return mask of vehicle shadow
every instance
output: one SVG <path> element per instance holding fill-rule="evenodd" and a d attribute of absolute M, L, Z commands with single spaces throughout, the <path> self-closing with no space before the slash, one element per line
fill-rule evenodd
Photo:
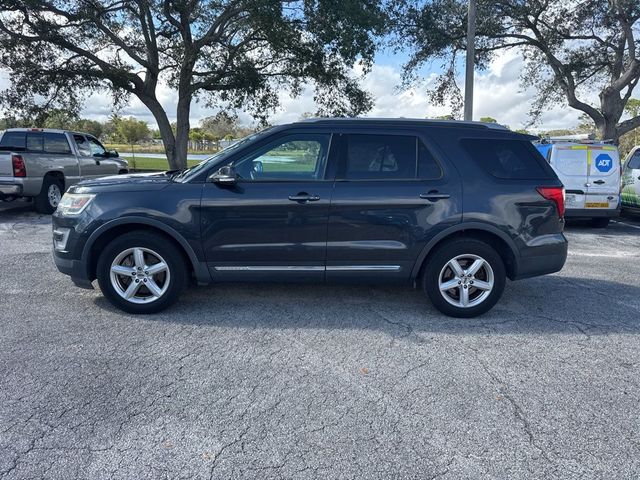
<path fill-rule="evenodd" d="M 223 284 L 193 289 L 185 293 L 177 305 L 162 313 L 143 317 L 131 316 L 132 320 L 143 318 L 163 322 L 230 328 L 301 329 L 299 328 L 376 330 L 394 331 L 393 335 L 429 333 L 472 334 L 575 334 L 588 336 L 615 333 L 640 333 L 640 287 L 608 281 L 553 275 L 508 283 L 503 297 L 491 311 L 479 318 L 459 319 L 443 316 L 432 306 L 422 291 L 400 286 L 365 286 L 310 284 Z M 102 308 L 117 312 L 101 295 L 94 301 Z"/>

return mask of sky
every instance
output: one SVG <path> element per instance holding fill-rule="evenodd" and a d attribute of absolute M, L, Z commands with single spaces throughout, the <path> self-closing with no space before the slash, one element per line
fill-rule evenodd
<path fill-rule="evenodd" d="M 529 121 L 528 113 L 535 94 L 535 89 L 523 90 L 520 84 L 520 75 L 523 69 L 523 61 L 517 50 L 510 50 L 497 55 L 487 70 L 476 72 L 474 92 L 474 120 L 489 116 L 514 129 L 525 127 Z M 362 80 L 362 85 L 374 98 L 374 107 L 364 116 L 375 117 L 429 118 L 450 113 L 448 108 L 434 106 L 429 102 L 425 85 L 401 91 L 397 88 L 401 82 L 402 64 L 406 59 L 387 51 L 378 55 L 370 72 Z M 280 96 L 280 106 L 270 119 L 271 124 L 280 124 L 299 120 L 302 113 L 316 111 L 311 88 L 304 90 L 299 97 L 293 98 L 285 91 Z M 580 112 L 562 105 L 551 108 L 543 114 L 541 121 L 532 130 L 548 130 L 575 127 L 579 121 Z M 86 99 L 82 117 L 98 120 L 106 120 L 112 112 L 109 95 L 92 95 Z M 154 129 L 156 124 L 149 111 L 133 96 L 129 103 L 119 114 L 126 116 L 133 116 L 147 122 Z M 176 93 L 166 86 L 161 86 L 158 95 L 171 120 L 175 120 Z M 191 114 L 191 125 L 196 127 L 202 118 L 215 114 L 217 110 L 208 108 L 201 103 L 193 103 Z M 427 86 L 437 75 L 437 67 L 425 70 Z M 8 74 L 0 72 L 0 90 L 8 85 Z M 238 112 L 241 121 L 246 124 L 252 124 L 252 118 L 244 112 Z M 464 85 L 461 77 L 457 84 Z"/>

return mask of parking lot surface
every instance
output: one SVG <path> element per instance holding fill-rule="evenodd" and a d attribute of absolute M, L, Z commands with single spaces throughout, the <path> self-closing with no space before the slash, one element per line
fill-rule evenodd
<path fill-rule="evenodd" d="M 97 291 L 80 290 L 56 270 L 51 259 L 50 217 L 35 214 L 28 203 L 0 204 L 0 479 L 47 478 L 152 478 L 506 478 L 597 478 L 636 479 L 640 473 L 640 221 L 624 217 L 603 231 L 578 225 L 567 228 L 571 249 L 565 270 L 555 275 L 508 283 L 504 297 L 492 311 L 478 319 L 451 319 L 438 314 L 421 292 L 402 287 L 306 285 L 223 285 L 193 289 L 171 310 L 152 316 L 131 316 L 113 309 Z"/>

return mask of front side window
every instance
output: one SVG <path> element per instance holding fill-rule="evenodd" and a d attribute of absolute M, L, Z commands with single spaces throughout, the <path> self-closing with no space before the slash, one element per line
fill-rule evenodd
<path fill-rule="evenodd" d="M 627 168 L 630 169 L 640 169 L 640 149 L 639 149 L 635 151 L 633 155 L 630 159 L 627 164 Z"/>
<path fill-rule="evenodd" d="M 77 146 L 79 154 L 83 156 L 92 156 L 91 149 L 87 140 L 83 135 L 75 134 L 74 136 L 74 140 Z"/>
<path fill-rule="evenodd" d="M 275 141 L 238 161 L 234 163 L 237 174 L 243 179 L 260 181 L 279 180 L 323 180 L 330 142 L 330 134 L 301 134 L 287 136 Z"/>
<path fill-rule="evenodd" d="M 54 153 L 67 154 L 71 153 L 71 150 L 69 144 L 65 135 L 61 133 L 44 133 L 43 137 L 44 139 L 44 148 L 45 152 L 50 153 Z"/>
<path fill-rule="evenodd" d="M 89 144 L 90 150 L 92 155 L 103 156 L 105 155 L 106 151 L 106 150 L 99 141 L 92 137 L 87 137 Z"/>
<path fill-rule="evenodd" d="M 417 137 L 400 135 L 383 135 L 351 134 L 345 136 L 345 142 L 343 146 L 344 167 L 343 178 L 347 180 L 372 180 L 415 179 L 419 176 L 425 178 L 436 178 L 440 176 L 440 168 L 431 154 Z M 418 157 L 420 157 L 420 169 L 418 169 Z"/>

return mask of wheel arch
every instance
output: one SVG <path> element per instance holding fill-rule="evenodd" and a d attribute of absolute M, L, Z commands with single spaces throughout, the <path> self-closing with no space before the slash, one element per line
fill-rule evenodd
<path fill-rule="evenodd" d="M 199 260 L 195 252 L 189 243 L 176 230 L 165 224 L 156 220 L 142 217 L 127 217 L 113 220 L 102 225 L 92 233 L 83 248 L 81 260 L 87 269 L 88 278 L 96 279 L 96 268 L 100 250 L 117 235 L 135 230 L 142 230 L 154 232 L 166 237 L 173 241 L 180 250 L 187 262 L 190 272 L 194 274 L 199 283 L 209 283 L 211 278 L 205 264 Z"/>
<path fill-rule="evenodd" d="M 519 258 L 517 249 L 512 239 L 505 233 L 494 226 L 477 222 L 470 222 L 456 225 L 441 232 L 428 242 L 420 254 L 412 270 L 412 279 L 416 279 L 421 275 L 430 253 L 434 251 L 439 245 L 453 238 L 472 238 L 480 240 L 490 245 L 497 250 L 504 262 L 508 278 L 512 279 L 516 276 Z"/>
<path fill-rule="evenodd" d="M 63 172 L 59 170 L 48 170 L 43 176 L 42 188 L 44 187 L 45 181 L 47 177 L 52 177 L 58 179 L 62 182 L 62 193 L 66 192 L 65 191 L 66 180 Z"/>

